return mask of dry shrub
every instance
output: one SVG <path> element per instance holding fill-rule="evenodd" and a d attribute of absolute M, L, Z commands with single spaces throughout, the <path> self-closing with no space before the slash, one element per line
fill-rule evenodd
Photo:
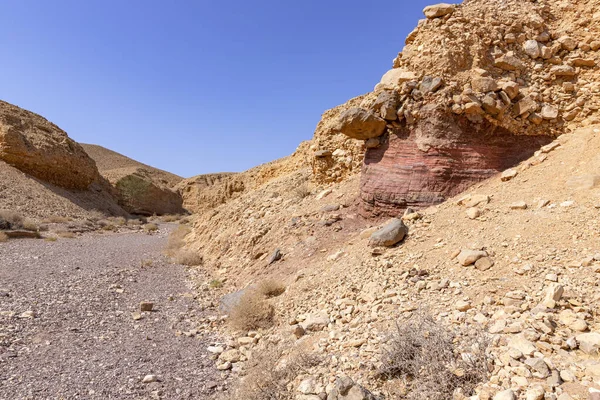
<path fill-rule="evenodd" d="M 223 283 L 221 280 L 217 279 L 214 279 L 210 281 L 209 286 L 212 288 L 219 288 L 223 287 Z"/>
<path fill-rule="evenodd" d="M 141 261 L 141 266 L 142 268 L 147 267 L 151 267 L 153 264 L 153 260 L 146 259 Z"/>
<path fill-rule="evenodd" d="M 149 232 L 154 232 L 158 230 L 158 226 L 156 224 L 152 223 L 148 223 L 143 226 L 144 231 Z"/>
<path fill-rule="evenodd" d="M 203 257 L 199 254 L 191 250 L 180 249 L 176 253 L 174 258 L 175 258 L 176 263 L 183 265 L 190 266 L 197 266 L 202 265 Z"/>
<path fill-rule="evenodd" d="M 277 297 L 285 292 L 286 288 L 284 284 L 274 279 L 268 279 L 259 283 L 258 287 L 258 291 L 263 295 L 268 298 Z"/>
<path fill-rule="evenodd" d="M 232 328 L 236 330 L 245 331 L 254 330 L 262 328 L 268 328 L 272 326 L 274 322 L 274 307 L 266 300 L 265 295 L 258 290 L 249 288 L 242 296 L 239 301 L 232 309 L 229 315 L 228 321 Z"/>
<path fill-rule="evenodd" d="M 57 237 L 51 236 L 50 237 L 46 237 L 44 240 L 48 242 L 56 242 L 58 240 Z"/>
<path fill-rule="evenodd" d="M 426 399 L 433 400 L 445 400 L 453 398 L 453 394 L 459 387 L 463 394 L 470 396 L 477 384 L 484 381 L 488 378 L 488 367 L 489 361 L 486 351 L 490 342 L 483 333 L 477 333 L 476 337 L 457 341 L 453 333 L 424 312 L 416 312 L 410 320 L 402 324 L 396 323 L 396 329 L 383 354 L 381 376 L 389 379 L 394 378 L 402 378 L 407 384 L 410 390 L 405 399 L 410 400 Z"/>
<path fill-rule="evenodd" d="M 176 215 L 163 215 L 160 219 L 162 222 L 169 223 L 178 221 L 181 217 L 182 216 Z"/>
<path fill-rule="evenodd" d="M 249 399 L 256 400 L 291 400 L 296 398 L 294 391 L 287 390 L 290 384 L 299 374 L 309 374 L 309 369 L 322 363 L 322 358 L 313 353 L 308 353 L 301 349 L 293 353 L 286 352 L 282 345 L 252 353 L 252 358 L 247 362 L 245 369 L 249 373 L 228 393 L 227 400 L 233 400 Z"/>
<path fill-rule="evenodd" d="M 51 216 L 43 220 L 44 223 L 66 223 L 70 221 L 69 218 L 61 216 Z"/>
<path fill-rule="evenodd" d="M 170 233 L 167 244 L 164 250 L 167 255 L 171 256 L 175 256 L 180 249 L 184 247 L 185 243 L 185 238 L 187 234 L 191 232 L 190 228 L 186 226 L 180 225 Z"/>
<path fill-rule="evenodd" d="M 56 233 L 59 237 L 64 238 L 69 238 L 71 239 L 76 237 L 76 234 L 72 232 L 68 231 L 57 231 Z"/>
<path fill-rule="evenodd" d="M 22 224 L 23 229 L 36 232 L 40 229 L 39 228 L 38 224 L 34 221 L 30 219 L 25 219 Z"/>
<path fill-rule="evenodd" d="M 8 210 L 0 210 L 0 229 L 21 229 L 23 226 L 23 217 L 16 212 Z"/>
<path fill-rule="evenodd" d="M 111 222 L 113 225 L 118 226 L 125 226 L 127 223 L 127 219 L 121 216 L 117 217 L 110 217 L 106 219 Z"/>
<path fill-rule="evenodd" d="M 308 184 L 307 183 L 303 183 L 295 188 L 293 191 L 294 197 L 299 200 L 301 200 L 311 195 L 311 190 Z"/>
<path fill-rule="evenodd" d="M 8 237 L 5 233 L 1 232 L 0 233 L 0 243 L 8 241 L 9 238 Z"/>

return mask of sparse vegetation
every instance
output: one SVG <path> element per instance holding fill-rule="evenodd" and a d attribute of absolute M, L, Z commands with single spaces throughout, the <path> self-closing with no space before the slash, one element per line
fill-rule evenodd
<path fill-rule="evenodd" d="M 8 237 L 5 233 L 1 232 L 0 233 L 0 243 L 8 241 Z"/>
<path fill-rule="evenodd" d="M 167 244 L 164 250 L 166 254 L 170 256 L 174 256 L 180 249 L 184 247 L 185 243 L 185 237 L 190 233 L 191 229 L 186 226 L 180 225 L 174 230 L 170 233 Z"/>
<path fill-rule="evenodd" d="M 30 231 L 34 231 L 35 232 L 39 231 L 39 227 L 37 223 L 34 221 L 30 219 L 24 219 L 23 223 L 22 224 L 23 229 Z"/>
<path fill-rule="evenodd" d="M 160 217 L 160 219 L 161 221 L 166 223 L 175 222 L 179 220 L 180 220 L 181 216 L 179 215 L 164 215 Z"/>
<path fill-rule="evenodd" d="M 308 184 L 309 183 L 303 183 L 295 188 L 293 192 L 295 198 L 299 200 L 301 200 L 311 195 L 311 190 Z"/>
<path fill-rule="evenodd" d="M 142 268 L 147 267 L 151 267 L 153 264 L 153 260 L 147 259 L 141 261 L 141 266 Z"/>
<path fill-rule="evenodd" d="M 57 224 L 62 223 L 66 223 L 70 222 L 70 219 L 66 217 L 60 216 L 51 216 L 43 220 L 44 223 L 53 223 Z"/>
<path fill-rule="evenodd" d="M 179 264 L 190 266 L 197 266 L 202 265 L 203 259 L 201 255 L 191 250 L 179 249 L 175 254 L 175 261 Z"/>
<path fill-rule="evenodd" d="M 474 338 L 461 340 L 459 348 L 452 332 L 424 312 L 416 312 L 410 320 L 403 323 L 397 323 L 396 329 L 383 354 L 381 376 L 385 378 L 401 378 L 409 383 L 409 392 L 405 398 L 412 400 L 422 399 L 437 400 L 445 400 L 453 398 L 453 394 L 459 387 L 465 395 L 470 395 L 477 384 L 486 380 L 488 373 L 488 359 L 486 353 L 488 342 L 485 336 L 481 334 Z"/>
<path fill-rule="evenodd" d="M 149 232 L 154 232 L 158 230 L 158 225 L 157 225 L 153 223 L 148 223 L 143 226 L 144 231 Z"/>
<path fill-rule="evenodd" d="M 223 287 L 223 283 L 221 280 L 217 279 L 214 279 L 210 281 L 209 286 L 212 288 L 219 288 Z"/>
<path fill-rule="evenodd" d="M 243 295 L 237 304 L 234 306 L 229 315 L 229 323 L 235 330 L 245 331 L 272 327 L 274 320 L 274 307 L 266 299 L 263 293 L 259 290 L 248 289 Z"/>
<path fill-rule="evenodd" d="M 258 288 L 259 292 L 263 295 L 268 298 L 276 297 L 284 293 L 286 289 L 284 284 L 274 279 L 268 279 L 259 283 Z"/>
<path fill-rule="evenodd" d="M 23 226 L 23 217 L 18 213 L 13 211 L 7 210 L 0 210 L 0 230 L 3 229 L 5 230 L 10 229 L 21 229 Z"/>
<path fill-rule="evenodd" d="M 123 217 L 109 217 L 107 220 L 111 222 L 113 225 L 118 226 L 123 226 L 127 225 L 127 220 Z"/>
<path fill-rule="evenodd" d="M 44 240 L 48 242 L 56 242 L 58 240 L 57 237 L 53 236 L 49 236 L 51 237 L 46 237 Z"/>
<path fill-rule="evenodd" d="M 310 368 L 319 365 L 322 361 L 318 355 L 301 350 L 291 354 L 285 351 L 282 345 L 259 352 L 253 352 L 253 357 L 249 360 L 247 368 L 248 374 L 238 384 L 227 398 L 231 400 L 243 399 L 264 400 L 291 400 L 296 398 L 294 392 L 289 390 L 289 385 L 299 374 L 307 374 Z"/>
<path fill-rule="evenodd" d="M 71 239 L 76 237 L 76 235 L 74 232 L 68 231 L 57 231 L 56 233 L 59 237 L 63 238 L 67 238 Z"/>

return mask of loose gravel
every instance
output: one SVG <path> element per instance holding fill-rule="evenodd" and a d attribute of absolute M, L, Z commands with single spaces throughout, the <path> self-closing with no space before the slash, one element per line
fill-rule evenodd
<path fill-rule="evenodd" d="M 164 226 L 157 234 L 132 233 L 103 235 L 91 234 L 73 239 L 60 239 L 54 243 L 41 240 L 13 240 L 0 244 L 0 399 L 207 399 L 214 398 L 226 385 L 205 349 L 216 339 L 202 334 L 188 336 L 175 334 L 193 329 L 194 319 L 206 316 L 207 311 L 196 301 L 184 267 L 172 264 L 160 253 L 165 243 L 169 228 Z M 141 301 L 154 302 L 154 312 L 140 312 Z M 152 382 L 142 383 L 147 375 L 154 375 Z"/>

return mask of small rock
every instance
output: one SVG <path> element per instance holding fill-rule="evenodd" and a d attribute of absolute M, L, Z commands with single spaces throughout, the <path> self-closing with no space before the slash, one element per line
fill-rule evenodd
<path fill-rule="evenodd" d="M 458 254 L 457 259 L 461 265 L 466 266 L 472 265 L 478 260 L 483 257 L 487 257 L 489 255 L 484 251 L 480 251 L 474 250 L 464 249 Z"/>
<path fill-rule="evenodd" d="M 147 383 L 158 382 L 159 380 L 158 376 L 156 375 L 148 374 L 150 375 L 147 375 L 143 378 L 142 383 Z"/>
<path fill-rule="evenodd" d="M 399 242 L 404 239 L 404 238 L 408 232 L 408 229 L 401 219 L 397 219 L 395 218 L 383 227 L 371 235 L 369 243 L 372 247 L 384 246 L 389 247 L 393 246 Z"/>
<path fill-rule="evenodd" d="M 545 391 L 543 387 L 539 385 L 538 385 L 528 388 L 528 389 L 526 393 L 526 400 L 543 400 L 545 395 Z"/>
<path fill-rule="evenodd" d="M 466 209 L 466 213 L 469 219 L 475 219 L 481 216 L 481 212 L 478 208 L 474 207 L 473 207 Z"/>
<path fill-rule="evenodd" d="M 513 391 L 514 390 L 509 389 L 504 391 L 503 391 L 496 394 L 493 398 L 493 400 L 517 400 L 517 397 Z"/>
<path fill-rule="evenodd" d="M 240 351 L 236 349 L 230 349 L 220 354 L 219 359 L 223 362 L 230 362 L 232 363 L 239 362 L 241 357 Z"/>
<path fill-rule="evenodd" d="M 481 271 L 485 271 L 490 269 L 494 264 L 494 262 L 491 258 L 487 257 L 482 257 L 475 262 L 475 268 Z"/>
<path fill-rule="evenodd" d="M 527 40 L 524 44 L 523 46 L 524 52 L 532 58 L 535 59 L 541 56 L 541 52 L 539 43 L 535 40 Z"/>
<path fill-rule="evenodd" d="M 448 15 L 453 13 L 455 9 L 455 5 L 446 3 L 440 3 L 435 5 L 431 5 L 424 8 L 423 12 L 427 18 L 431 19 L 438 18 L 443 16 Z"/>
<path fill-rule="evenodd" d="M 292 332 L 295 337 L 299 339 L 300 337 L 304 336 L 305 332 L 304 328 L 300 325 L 296 324 L 297 325 L 292 326 Z"/>
<path fill-rule="evenodd" d="M 584 333 L 576 336 L 577 343 L 579 344 L 579 348 L 586 353 L 593 355 L 597 355 L 600 348 L 600 333 L 594 332 L 590 332 L 588 333 Z"/>
<path fill-rule="evenodd" d="M 463 312 L 468 310 L 472 307 L 470 303 L 470 302 L 460 300 L 455 303 L 455 308 L 459 311 Z"/>
<path fill-rule="evenodd" d="M 154 304 L 153 302 L 144 301 L 140 303 L 140 310 L 143 312 L 150 312 L 153 310 Z"/>
<path fill-rule="evenodd" d="M 510 180 L 514 178 L 518 175 L 518 171 L 514 169 L 509 169 L 505 171 L 504 171 L 501 176 L 501 181 L 505 182 Z"/>
<path fill-rule="evenodd" d="M 515 210 L 524 210 L 528 208 L 528 206 L 526 202 L 524 201 L 519 201 L 510 205 L 510 209 Z"/>

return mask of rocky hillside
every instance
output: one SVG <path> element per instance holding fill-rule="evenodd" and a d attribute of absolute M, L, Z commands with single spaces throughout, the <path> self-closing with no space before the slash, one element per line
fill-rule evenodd
<path fill-rule="evenodd" d="M 441 4 L 425 8 L 425 15 L 374 91 L 324 113 L 312 139 L 292 157 L 309 160 L 310 169 L 294 163 L 230 197 L 195 217 L 193 232 L 186 238 L 189 248 L 201 254 L 213 277 L 200 285 L 221 298 L 229 340 L 209 348 L 219 369 L 243 376 L 237 398 L 327 399 L 587 399 L 599 386 L 600 319 L 596 311 L 599 262 L 600 158 L 600 84 L 599 1 L 501 1 L 470 0 L 460 5 Z M 240 327 L 239 297 L 247 316 L 263 310 L 262 319 Z M 295 367 L 299 353 L 320 360 Z M 263 304 L 249 295 L 257 291 L 267 294 Z M 263 289 L 276 286 L 275 281 L 286 290 Z"/>
<path fill-rule="evenodd" d="M 82 144 L 83 149 L 96 163 L 101 174 L 114 186 L 119 204 L 130 213 L 142 215 L 165 214 L 180 214 L 185 212 L 181 195 L 173 188 L 181 182 L 183 178 L 170 173 L 138 162 L 120 154 L 97 145 Z"/>

